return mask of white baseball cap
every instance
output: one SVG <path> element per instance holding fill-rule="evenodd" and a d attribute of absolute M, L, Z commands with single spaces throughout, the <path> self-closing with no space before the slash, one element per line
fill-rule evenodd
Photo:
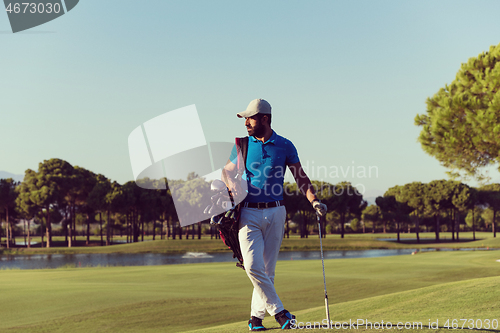
<path fill-rule="evenodd" d="M 271 114 L 271 106 L 266 100 L 262 99 L 255 99 L 250 102 L 245 111 L 236 114 L 240 118 L 244 118 L 251 117 L 257 114 Z"/>

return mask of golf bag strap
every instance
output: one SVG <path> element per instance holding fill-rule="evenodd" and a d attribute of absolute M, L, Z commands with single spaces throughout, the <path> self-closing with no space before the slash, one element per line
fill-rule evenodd
<path fill-rule="evenodd" d="M 239 262 L 235 265 L 245 270 L 243 263 L 243 259 L 238 238 L 239 225 L 240 213 L 241 215 L 240 205 L 238 205 L 234 208 L 235 212 L 234 219 L 230 225 L 224 225 L 228 227 L 219 226 L 219 230 L 221 238 L 226 246 L 228 246 L 233 252 L 233 258 L 237 258 Z M 235 138 L 235 142 L 237 151 L 237 161 L 238 179 L 243 175 L 240 172 L 242 173 L 241 169 L 246 170 L 246 163 L 248 147 L 248 142 L 249 138 L 248 137 Z M 234 204 L 233 198 L 230 193 L 231 202 Z"/>
<path fill-rule="evenodd" d="M 246 168 L 247 155 L 248 151 L 248 144 L 249 138 L 247 135 L 246 137 L 236 138 L 235 141 L 237 149 L 238 155 L 237 165 L 237 169 L 240 170 L 240 166 L 243 164 Z"/>

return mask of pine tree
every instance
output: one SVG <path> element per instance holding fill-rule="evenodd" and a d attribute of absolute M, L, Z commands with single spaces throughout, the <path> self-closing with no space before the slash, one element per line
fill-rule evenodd
<path fill-rule="evenodd" d="M 415 124 L 422 127 L 419 139 L 424 151 L 439 160 L 441 164 L 451 170 L 449 174 L 453 176 L 473 177 L 479 180 L 485 180 L 485 176 L 481 171 L 482 167 L 498 163 L 500 159 L 500 44 L 496 46 L 491 46 L 489 51 L 485 52 L 474 58 L 470 58 L 467 63 L 462 64 L 453 82 L 441 89 L 431 98 L 427 98 L 427 113 L 415 116 Z"/>

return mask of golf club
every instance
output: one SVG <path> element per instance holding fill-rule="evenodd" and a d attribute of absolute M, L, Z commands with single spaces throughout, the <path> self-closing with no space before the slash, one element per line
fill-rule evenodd
<path fill-rule="evenodd" d="M 330 328 L 330 323 L 331 323 L 330 319 L 329 308 L 327 292 L 326 284 L 326 280 L 324 264 L 323 249 L 322 244 L 321 223 L 321 218 L 319 214 L 317 213 L 318 224 L 320 241 L 320 248 L 322 264 L 324 283 L 325 303 L 326 311 L 326 315 L 328 322 L 328 328 Z"/>

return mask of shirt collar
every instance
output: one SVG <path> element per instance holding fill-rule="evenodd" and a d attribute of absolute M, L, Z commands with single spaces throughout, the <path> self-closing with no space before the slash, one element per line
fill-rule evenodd
<path fill-rule="evenodd" d="M 275 144 L 275 143 L 277 136 L 276 132 L 273 129 L 273 132 L 270 138 L 265 142 L 263 144 L 271 143 Z M 249 138 L 252 142 L 256 142 L 261 140 L 256 139 L 254 136 L 250 136 Z"/>

